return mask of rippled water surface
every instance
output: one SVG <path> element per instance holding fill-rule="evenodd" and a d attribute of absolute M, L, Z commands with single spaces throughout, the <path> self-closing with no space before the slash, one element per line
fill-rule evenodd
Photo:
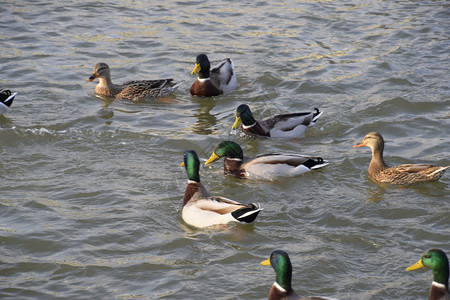
<path fill-rule="evenodd" d="M 385 160 L 391 164 L 418 162 L 449 165 L 450 133 L 449 51 L 450 47 L 450 4 L 445 1 L 163 1 L 8 1 L 2 5 L 0 53 L 1 70 L 0 86 L 19 92 L 10 110 L 0 117 L 0 299 L 264 299 L 276 277 L 272 268 L 259 265 L 275 248 L 287 250 L 293 263 L 293 286 L 300 295 L 321 295 L 345 299 L 425 299 L 432 279 L 431 271 L 404 271 L 427 249 L 440 248 L 449 253 L 450 230 L 449 173 L 439 181 L 405 188 L 378 185 L 367 178 L 370 148 L 351 148 L 370 131 L 378 131 L 386 138 Z M 187 180 L 184 169 L 179 166 L 185 149 L 195 149 L 203 162 L 219 142 L 226 139 L 236 140 L 248 156 L 272 151 L 318 155 L 331 162 L 326 168 L 281 181 L 249 181 L 224 177 L 221 162 L 201 169 L 201 179 L 210 192 L 244 202 L 259 202 L 264 208 L 253 225 L 231 225 L 209 230 L 194 230 L 181 221 L 182 199 Z M 317 107 L 325 112 L 314 127 L 308 129 L 305 138 L 297 140 L 253 139 L 231 132 L 235 107 L 246 102 L 258 118 L 278 113 L 304 111 Z M 109 63 L 114 82 L 172 77 L 184 83 L 173 96 L 134 103 L 101 98 L 94 94 L 95 83 L 85 83 L 97 62 Z M 235 92 L 209 99 L 194 98 L 189 94 L 194 60 L 199 53 L 206 53 L 213 62 L 232 57 L 240 86 Z"/>

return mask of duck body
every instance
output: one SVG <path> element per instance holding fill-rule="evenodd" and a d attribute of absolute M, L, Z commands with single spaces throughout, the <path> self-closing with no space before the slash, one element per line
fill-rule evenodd
<path fill-rule="evenodd" d="M 0 115 L 4 113 L 12 104 L 14 99 L 17 94 L 17 92 L 13 93 L 9 90 L 5 89 L 0 89 Z"/>
<path fill-rule="evenodd" d="M 218 196 L 211 196 L 207 191 L 200 181 L 199 174 L 199 160 L 197 154 L 192 150 L 187 150 L 184 155 L 184 163 L 188 176 L 188 184 L 185 191 L 182 213 L 183 220 L 188 224 L 195 227 L 201 228 L 233 222 L 250 223 L 254 221 L 261 210 L 260 205 L 252 203 L 245 205 L 230 199 Z"/>
<path fill-rule="evenodd" d="M 208 58 L 204 53 L 197 56 L 195 66 L 191 74 L 198 74 L 197 78 L 191 87 L 190 91 L 191 95 L 196 96 L 210 97 L 219 95 L 233 91 L 237 88 L 237 81 L 234 69 L 234 65 L 231 59 L 227 58 L 222 61 L 214 67 L 210 69 L 210 62 Z"/>
<path fill-rule="evenodd" d="M 431 269 L 433 272 L 433 281 L 430 288 L 428 299 L 431 300 L 450 300 L 450 294 L 448 281 L 449 279 L 449 264 L 447 256 L 443 250 L 437 249 L 430 249 L 424 253 L 418 262 L 406 268 L 406 271 L 417 270 L 415 269 L 424 268 Z"/>
<path fill-rule="evenodd" d="M 205 164 L 208 165 L 222 157 L 225 157 L 224 162 L 224 173 L 235 177 L 273 180 L 280 177 L 293 177 L 327 165 L 328 162 L 319 157 L 298 155 L 296 154 L 265 154 L 250 158 L 244 158 L 242 149 L 237 143 L 229 141 L 225 141 L 220 143 L 214 150 L 211 156 Z"/>
<path fill-rule="evenodd" d="M 268 266 L 272 266 L 275 271 L 276 275 L 276 280 L 270 289 L 268 299 L 271 300 L 338 300 L 333 298 L 319 296 L 315 296 L 303 297 L 301 299 L 291 286 L 292 276 L 292 265 L 290 259 L 288 255 L 285 251 L 279 250 L 274 250 L 269 259 L 261 262 L 262 265 Z"/>
<path fill-rule="evenodd" d="M 374 180 L 381 183 L 386 183 L 402 185 L 412 184 L 421 182 L 436 181 L 441 177 L 450 166 L 445 166 L 445 167 L 428 164 L 405 164 L 389 167 L 385 162 L 383 157 L 384 143 L 383 137 L 378 132 L 371 132 L 366 135 L 361 143 L 352 147 L 359 147 L 366 146 L 371 148 L 372 152 L 372 158 L 368 170 L 369 176 Z"/>
<path fill-rule="evenodd" d="M 314 125 L 317 120 L 322 114 L 317 108 L 312 112 L 301 112 L 297 113 L 281 114 L 266 118 L 259 121 L 255 119 L 249 107 L 245 104 L 242 104 L 236 108 L 236 119 L 233 125 L 233 129 L 241 128 L 244 132 L 256 135 L 279 138 L 300 138 L 304 136 L 305 131 L 308 126 Z"/>
<path fill-rule="evenodd" d="M 168 96 L 174 92 L 182 82 L 176 84 L 172 79 L 142 80 L 128 81 L 119 85 L 112 83 L 109 66 L 105 63 L 98 63 L 94 68 L 93 74 L 85 81 L 90 82 L 98 78 L 99 82 L 95 88 L 95 92 L 99 95 L 113 98 L 137 101 L 155 97 L 164 97 Z"/>

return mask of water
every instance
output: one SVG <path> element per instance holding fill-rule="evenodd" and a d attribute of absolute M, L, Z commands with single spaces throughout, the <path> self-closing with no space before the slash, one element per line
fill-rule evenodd
<path fill-rule="evenodd" d="M 8 1 L 2 5 L 0 56 L 1 67 L 0 86 L 19 92 L 10 110 L 0 117 L 0 263 L 0 294 L 2 299 L 265 299 L 276 276 L 271 268 L 259 265 L 276 248 L 289 252 L 293 265 L 293 286 L 300 295 L 321 295 L 345 299 L 426 299 L 432 276 L 430 271 L 404 271 L 427 249 L 440 248 L 449 253 L 448 243 L 450 236 L 449 173 L 437 182 L 402 188 L 377 185 L 366 177 L 371 151 L 367 148 L 352 149 L 368 131 L 379 131 L 387 140 L 385 156 L 390 165 L 413 162 L 449 165 L 449 25 L 450 5 L 445 1 L 237 1 L 169 1 L 63 2 Z M 332 162 L 326 168 L 277 182 L 247 181 L 223 176 L 221 162 L 201 169 L 201 179 L 211 193 L 246 202 L 258 202 L 265 208 L 253 225 L 230 225 L 218 230 L 194 230 L 181 221 L 181 205 L 187 179 L 181 166 L 183 150 L 194 149 L 204 161 L 216 145 L 227 138 L 239 142 L 248 156 L 276 151 L 317 155 Z M 230 132 L 234 110 L 240 103 L 248 103 L 257 117 L 320 108 L 325 113 L 302 140 L 249 139 Z M 186 81 L 175 94 L 167 98 L 132 103 L 95 97 L 94 84 L 85 82 L 97 62 L 109 63 L 114 82 L 169 77 Z M 189 96 L 195 55 L 206 52 L 214 63 L 228 56 L 234 60 L 240 86 L 235 92 L 211 99 L 199 99 Z"/>

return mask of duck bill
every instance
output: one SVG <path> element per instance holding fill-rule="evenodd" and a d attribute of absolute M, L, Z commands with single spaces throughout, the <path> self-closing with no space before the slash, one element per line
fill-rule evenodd
<path fill-rule="evenodd" d="M 242 121 L 240 117 L 236 117 L 236 119 L 232 127 L 232 129 L 238 129 L 242 123 Z"/>
<path fill-rule="evenodd" d="M 185 163 L 183 162 L 179 165 L 182 167 L 186 166 L 185 165 Z"/>
<path fill-rule="evenodd" d="M 205 162 L 205 165 L 208 165 L 219 159 L 220 157 L 218 156 L 213 152 L 209 159 Z"/>
<path fill-rule="evenodd" d="M 363 142 L 360 142 L 362 143 L 353 146 L 353 148 L 357 148 L 360 147 L 365 146 L 367 145 Z"/>
<path fill-rule="evenodd" d="M 270 259 L 268 259 L 263 261 L 259 264 L 266 266 L 271 266 Z"/>
<path fill-rule="evenodd" d="M 98 77 L 96 75 L 95 73 L 93 74 L 87 79 L 86 78 L 86 82 L 91 82 Z"/>
<path fill-rule="evenodd" d="M 199 73 L 201 69 L 201 68 L 200 64 L 196 63 L 194 68 L 191 73 L 193 75 L 195 75 Z"/>
<path fill-rule="evenodd" d="M 422 262 L 422 259 L 419 260 L 419 261 L 412 265 L 407 268 L 406 267 L 406 271 L 410 271 L 418 269 L 425 267 L 424 266 Z"/>

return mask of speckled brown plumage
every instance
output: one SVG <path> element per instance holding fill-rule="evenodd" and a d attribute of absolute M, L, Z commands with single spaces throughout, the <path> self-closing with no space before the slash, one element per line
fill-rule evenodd
<path fill-rule="evenodd" d="M 98 78 L 99 82 L 95 88 L 97 94 L 113 98 L 130 100 L 135 101 L 156 97 L 165 97 L 173 93 L 181 83 L 174 83 L 172 79 L 146 80 L 127 81 L 119 85 L 113 83 L 111 79 L 109 66 L 105 63 L 98 63 L 94 68 L 93 74 L 86 80 L 89 82 Z"/>
<path fill-rule="evenodd" d="M 389 167 L 385 162 L 383 157 L 384 143 L 383 137 L 378 132 L 369 132 L 364 138 L 361 144 L 355 145 L 354 147 L 366 146 L 372 148 L 372 159 L 369 165 L 368 172 L 369 176 L 377 182 L 394 184 L 405 185 L 421 182 L 432 181 L 438 180 L 450 166 L 445 167 L 428 164 L 406 164 Z"/>

